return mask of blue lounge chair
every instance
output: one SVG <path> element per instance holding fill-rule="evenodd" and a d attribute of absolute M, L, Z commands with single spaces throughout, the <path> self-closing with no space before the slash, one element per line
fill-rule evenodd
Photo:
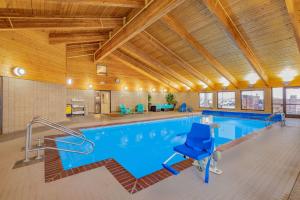
<path fill-rule="evenodd" d="M 144 113 L 144 108 L 143 104 L 137 104 L 136 107 L 136 112 L 139 113 Z"/>
<path fill-rule="evenodd" d="M 126 108 L 124 104 L 120 104 L 119 107 L 120 107 L 120 111 L 121 115 L 131 114 L 131 109 L 130 108 Z"/>
<path fill-rule="evenodd" d="M 179 108 L 179 112 L 187 112 L 187 107 L 186 103 L 182 103 L 180 107 Z"/>
<path fill-rule="evenodd" d="M 187 137 L 185 143 L 181 145 L 177 146 L 176 146 L 172 149 L 176 152 L 170 157 L 162 164 L 165 169 L 176 175 L 180 172 L 176 170 L 167 164 L 171 159 L 177 155 L 180 155 L 184 157 L 188 157 L 198 161 L 198 162 L 202 162 L 204 158 L 208 158 L 207 161 L 205 169 L 205 183 L 209 182 L 210 161 L 214 150 L 214 140 L 212 136 L 211 135 L 211 129 L 209 125 L 197 123 L 193 123 L 192 126 L 191 130 L 187 135 Z"/>

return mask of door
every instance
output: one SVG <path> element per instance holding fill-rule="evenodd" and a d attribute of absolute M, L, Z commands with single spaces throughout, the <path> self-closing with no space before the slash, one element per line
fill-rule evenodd
<path fill-rule="evenodd" d="M 96 114 L 100 114 L 101 112 L 101 103 L 100 96 L 101 98 L 100 93 L 100 91 L 96 91 L 95 94 L 95 112 Z"/>
<path fill-rule="evenodd" d="M 284 94 L 285 98 L 284 100 L 285 100 L 284 106 L 285 112 L 287 117 L 300 117 L 300 87 L 292 87 L 290 88 L 285 88 Z"/>
<path fill-rule="evenodd" d="M 100 106 L 101 114 L 109 114 L 110 112 L 110 105 L 111 107 L 110 103 L 111 105 L 110 98 L 110 91 L 100 91 L 100 99 L 101 103 Z"/>
<path fill-rule="evenodd" d="M 284 88 L 280 87 L 282 88 L 273 88 L 272 91 L 273 111 L 274 113 L 277 112 L 284 112 L 287 117 L 295 117 L 300 118 L 300 87 L 288 87 Z"/>

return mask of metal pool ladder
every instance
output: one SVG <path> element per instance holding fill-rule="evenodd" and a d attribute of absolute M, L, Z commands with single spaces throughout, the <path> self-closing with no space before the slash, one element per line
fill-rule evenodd
<path fill-rule="evenodd" d="M 93 152 L 94 151 L 95 143 L 92 141 L 86 138 L 81 132 L 70 129 L 57 123 L 55 123 L 47 119 L 40 117 L 34 117 L 27 125 L 26 137 L 25 144 L 25 157 L 24 162 L 26 162 L 30 161 L 30 153 L 33 152 L 37 152 L 37 156 L 36 159 L 41 159 L 41 151 L 47 149 L 56 150 L 75 153 L 82 154 L 88 154 Z M 41 124 L 56 130 L 67 135 L 75 137 L 81 140 L 80 142 L 71 142 L 63 140 L 48 138 L 44 138 L 44 140 L 50 140 L 58 142 L 77 146 L 81 146 L 86 143 L 89 143 L 91 148 L 82 151 L 69 149 L 46 146 L 41 144 L 41 140 L 39 137 L 38 141 L 38 145 L 35 147 L 32 146 L 32 126 L 35 124 Z"/>

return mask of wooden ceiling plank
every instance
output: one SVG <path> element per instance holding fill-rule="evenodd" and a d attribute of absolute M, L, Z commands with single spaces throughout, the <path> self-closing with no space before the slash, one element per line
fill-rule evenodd
<path fill-rule="evenodd" d="M 292 24 L 294 33 L 298 48 L 299 53 L 300 51 L 300 14 L 298 14 L 298 19 L 297 16 L 297 8 L 296 10 L 295 6 L 300 4 L 299 0 L 286 0 L 285 1 L 288 13 L 290 18 L 291 24 Z M 296 1 L 297 1 L 298 4 L 296 4 Z M 300 9 L 300 6 L 299 7 Z M 299 13 L 299 10 L 298 11 Z"/>
<path fill-rule="evenodd" d="M 69 43 L 88 42 L 101 42 L 105 41 L 109 39 L 108 33 L 104 33 L 97 31 L 85 31 L 77 32 L 79 31 L 73 32 L 74 31 L 70 32 L 53 32 L 49 33 L 49 42 L 50 44 Z"/>
<path fill-rule="evenodd" d="M 163 72 L 163 74 L 168 74 L 174 78 L 181 83 L 184 87 L 196 89 L 191 81 L 188 80 L 180 74 L 175 71 L 170 67 L 159 61 L 153 57 L 149 55 L 143 51 L 139 48 L 133 45 L 132 43 L 128 42 L 127 41 L 120 49 L 122 50 L 128 54 L 146 64 L 156 70 L 159 71 Z"/>
<path fill-rule="evenodd" d="M 145 1 L 143 0 L 50 0 L 50 2 L 63 2 L 76 3 L 82 5 L 91 5 L 96 6 L 111 7 L 115 7 L 134 8 L 139 8 L 144 6 L 145 5 Z"/>
<path fill-rule="evenodd" d="M 104 58 L 112 52 L 128 41 L 144 30 L 163 16 L 172 10 L 179 5 L 185 1 L 183 0 L 166 0 L 162 1 L 158 0 L 154 0 L 146 6 L 134 17 L 129 21 L 109 40 L 100 48 L 96 52 L 94 57 L 96 61 Z"/>
<path fill-rule="evenodd" d="M 55 29 L 60 28 L 58 29 L 69 28 L 82 28 L 86 29 L 89 28 L 108 29 L 112 29 L 118 26 L 122 26 L 123 22 L 123 18 L 49 18 L 19 17 L 0 17 L 0 30 L 4 30 L 27 29 Z M 9 20 L 11 26 L 2 26 L 1 23 L 4 19 Z"/>
<path fill-rule="evenodd" d="M 162 52 L 171 59 L 178 65 L 182 67 L 189 73 L 197 79 L 201 80 L 203 82 L 208 85 L 211 89 L 214 89 L 214 84 L 210 79 L 200 72 L 193 66 L 187 62 L 174 52 L 167 47 L 161 42 L 146 31 L 143 31 L 139 36 L 145 41 L 149 42 L 155 48 L 161 51 Z"/>
<path fill-rule="evenodd" d="M 160 74 L 155 71 L 151 69 L 146 65 L 138 61 L 120 50 L 116 50 L 109 56 L 120 62 L 139 72 L 144 75 L 153 80 L 165 86 L 165 87 L 172 88 L 178 91 L 176 84 L 173 83 L 168 80 Z"/>
<path fill-rule="evenodd" d="M 165 15 L 162 19 L 162 20 L 168 27 L 170 29 L 177 33 L 178 35 L 184 39 L 200 54 L 210 63 L 212 67 L 231 83 L 234 87 L 238 88 L 238 82 L 219 61 L 217 61 L 215 57 L 203 46 L 198 42 L 196 38 L 191 35 L 185 28 L 182 24 L 175 20 L 172 16 L 168 15 Z"/>
<path fill-rule="evenodd" d="M 262 65 L 243 36 L 240 32 L 235 24 L 227 12 L 224 8 L 220 1 L 210 0 L 202 0 L 202 1 L 210 11 L 218 20 L 220 24 L 224 27 L 224 29 L 235 44 L 237 45 L 252 67 L 256 72 L 261 79 L 262 79 L 266 86 L 269 86 L 269 79 Z"/>

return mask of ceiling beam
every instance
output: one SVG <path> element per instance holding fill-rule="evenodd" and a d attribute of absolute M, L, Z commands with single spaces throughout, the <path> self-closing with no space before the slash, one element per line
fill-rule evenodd
<path fill-rule="evenodd" d="M 123 26 L 123 18 L 70 18 L 72 17 L 66 18 L 60 18 L 38 17 L 4 17 L 0 17 L 0 30 L 4 30 L 27 29 L 58 29 L 56 28 L 63 29 L 79 29 L 77 28 L 86 29 L 90 28 L 107 29 L 112 29 L 118 26 Z"/>
<path fill-rule="evenodd" d="M 179 82 L 186 88 L 192 88 L 196 89 L 194 86 L 194 84 L 181 75 L 175 71 L 170 67 L 159 61 L 155 58 L 149 55 L 143 51 L 139 48 L 135 46 L 129 42 L 126 42 L 120 49 L 122 50 L 136 59 L 139 60 L 149 66 L 150 66 L 157 71 L 161 72 L 164 74 L 168 74 Z"/>
<path fill-rule="evenodd" d="M 87 56 L 93 56 L 94 52 L 99 48 L 99 42 L 93 42 L 89 43 L 85 43 L 67 44 L 66 47 L 66 54 L 67 58 L 71 58 Z"/>
<path fill-rule="evenodd" d="M 195 78 L 200 80 L 206 84 L 212 89 L 214 89 L 214 85 L 212 81 L 210 79 L 200 72 L 194 67 L 184 60 L 178 55 L 167 47 L 161 42 L 146 31 L 144 31 L 139 35 L 145 42 L 146 40 L 148 44 L 149 43 L 155 48 L 162 52 L 178 65 L 183 68 Z"/>
<path fill-rule="evenodd" d="M 300 1 L 298 0 L 285 0 L 286 5 L 288 13 L 290 18 L 291 24 L 292 24 L 295 37 L 298 46 L 298 50 L 300 53 L 300 5 L 299 7 Z M 299 6 L 297 10 L 296 8 L 297 4 Z M 298 14 L 296 13 L 297 11 L 298 13 Z"/>
<path fill-rule="evenodd" d="M 95 6 L 112 7 L 116 7 L 135 8 L 139 8 L 144 6 L 145 5 L 145 1 L 143 0 L 49 0 L 49 2 L 58 3 L 66 3 L 64 2 L 70 3 L 74 3 L 82 5 L 91 5 Z"/>
<path fill-rule="evenodd" d="M 95 41 L 99 42 L 103 42 L 109 39 L 109 37 L 108 33 L 102 31 L 96 30 L 91 30 L 87 31 L 71 31 L 65 32 L 67 31 L 61 32 L 50 32 L 49 35 L 49 42 L 50 44 L 69 43 L 88 42 L 95 42 Z"/>
<path fill-rule="evenodd" d="M 203 46 L 198 42 L 196 38 L 191 35 L 185 28 L 182 24 L 177 21 L 172 17 L 169 15 L 167 15 L 162 18 L 162 20 L 168 27 L 170 29 L 177 33 L 180 37 L 184 39 L 200 54 L 210 63 L 212 67 L 231 83 L 234 87 L 238 88 L 238 82 L 228 71 L 219 61 L 217 61 L 215 57 Z"/>
<path fill-rule="evenodd" d="M 269 86 L 269 79 L 262 65 L 241 33 L 223 6 L 220 1 L 210 0 L 202 0 L 202 1 L 207 7 L 210 11 L 217 19 L 234 43 L 237 45 L 252 67 L 265 84 L 267 86 Z"/>
<path fill-rule="evenodd" d="M 140 62 L 128 55 L 120 50 L 116 50 L 109 56 L 120 62 L 135 70 L 153 80 L 166 87 L 171 88 L 172 88 L 178 91 L 178 88 L 177 88 L 175 83 L 173 83 L 160 74 L 153 70 L 143 63 Z"/>
<path fill-rule="evenodd" d="M 104 58 L 112 52 L 131 39 L 155 22 L 163 16 L 182 3 L 184 0 L 154 0 L 146 6 L 134 17 L 129 21 L 109 40 L 100 48 L 95 52 L 94 60 L 97 61 Z"/>

